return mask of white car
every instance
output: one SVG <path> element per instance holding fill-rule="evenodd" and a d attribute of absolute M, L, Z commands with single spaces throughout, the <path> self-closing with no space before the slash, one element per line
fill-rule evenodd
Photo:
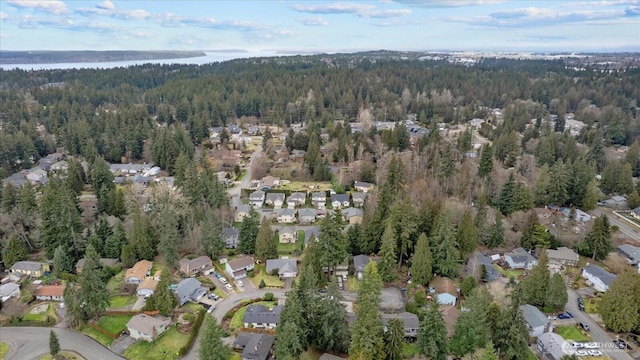
<path fill-rule="evenodd" d="M 243 287 L 243 282 L 241 280 L 237 280 L 236 282 L 237 286 L 242 287 Z"/>
<path fill-rule="evenodd" d="M 230 291 L 234 290 L 233 289 L 232 285 L 231 285 L 227 283 L 226 285 L 225 283 L 225 288 Z"/>
<path fill-rule="evenodd" d="M 215 310 L 215 306 L 211 306 L 207 311 L 207 313 L 211 313 Z"/>
<path fill-rule="evenodd" d="M 588 350 L 588 354 L 591 356 L 601 356 L 603 355 L 601 351 L 599 350 Z"/>
<path fill-rule="evenodd" d="M 584 348 L 584 344 L 579 342 L 575 342 L 571 343 L 572 348 L 576 349 L 580 349 Z"/>
<path fill-rule="evenodd" d="M 227 278 L 221 277 L 219 279 L 222 284 L 228 284 L 228 281 L 225 279 Z"/>
<path fill-rule="evenodd" d="M 593 342 L 587 342 L 589 343 L 584 343 L 584 347 L 587 349 L 598 349 L 599 347 L 597 343 Z"/>
<path fill-rule="evenodd" d="M 578 356 L 588 356 L 588 352 L 585 350 L 577 350 L 575 354 Z"/>

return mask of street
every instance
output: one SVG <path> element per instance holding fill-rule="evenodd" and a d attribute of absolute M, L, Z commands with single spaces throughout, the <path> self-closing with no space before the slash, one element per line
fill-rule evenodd
<path fill-rule="evenodd" d="M 251 157 L 249 163 L 246 167 L 246 172 L 243 178 L 239 183 L 235 183 L 232 188 L 228 189 L 228 193 L 231 200 L 231 207 L 235 209 L 240 205 L 241 205 L 240 201 L 241 189 L 245 188 L 249 188 L 250 183 L 252 175 L 252 168 L 255 160 L 261 155 L 262 151 L 261 145 L 259 145 L 254 152 Z"/>
<path fill-rule="evenodd" d="M 600 216 L 603 214 L 607 215 L 611 224 L 616 226 L 620 229 L 619 231 L 626 237 L 640 242 L 640 229 L 625 220 L 620 218 L 615 214 L 611 210 L 601 208 L 590 211 L 594 216 Z"/>
<path fill-rule="evenodd" d="M 582 322 L 588 325 L 590 329 L 589 335 L 590 335 L 593 341 L 598 343 L 602 352 L 610 357 L 614 360 L 632 360 L 632 357 L 625 352 L 619 349 L 614 349 L 611 345 L 613 339 L 603 330 L 601 326 L 597 323 L 585 312 L 579 310 L 577 303 L 578 294 L 573 288 L 567 288 L 568 292 L 568 302 L 565 308 L 573 313 L 575 322 L 578 323 Z M 569 320 L 567 320 L 568 323 L 573 323 Z"/>
<path fill-rule="evenodd" d="M 89 337 L 80 333 L 63 329 L 56 329 L 40 327 L 4 327 L 0 329 L 0 339 L 10 345 L 8 353 L 4 357 L 5 360 L 27 360 L 40 359 L 41 356 L 49 353 L 48 343 L 50 330 L 53 330 L 59 338 L 60 345 L 62 350 L 72 350 L 90 359 L 113 360 L 121 360 L 123 358 L 115 354 L 96 341 Z"/>

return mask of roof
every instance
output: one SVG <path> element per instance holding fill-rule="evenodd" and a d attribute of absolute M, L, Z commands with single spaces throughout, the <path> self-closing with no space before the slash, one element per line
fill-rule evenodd
<path fill-rule="evenodd" d="M 250 200 L 263 200 L 265 196 L 265 192 L 261 191 L 262 190 L 258 190 L 253 192 L 250 194 Z"/>
<path fill-rule="evenodd" d="M 156 290 L 158 283 L 153 277 L 147 277 L 138 285 L 137 290 L 144 289 L 148 289 L 154 291 Z"/>
<path fill-rule="evenodd" d="M 364 215 L 362 210 L 357 208 L 351 207 L 350 207 L 342 210 L 342 214 L 348 218 L 355 217 L 353 216 L 358 216 L 362 217 Z"/>
<path fill-rule="evenodd" d="M 547 352 L 551 355 L 553 359 L 558 360 L 565 356 L 563 349 L 566 348 L 565 343 L 566 341 L 559 334 L 555 333 L 547 332 L 549 333 L 544 333 L 538 336 L 538 342 L 542 343 Z"/>
<path fill-rule="evenodd" d="M 273 323 L 278 324 L 283 307 L 284 306 L 279 305 L 275 306 L 270 310 L 265 306 L 263 305 L 249 305 L 246 311 L 243 322 L 248 323 Z"/>
<path fill-rule="evenodd" d="M 606 286 L 610 285 L 617 277 L 616 275 L 612 274 L 598 266 L 591 264 L 586 266 L 586 267 L 582 270 L 587 272 L 595 277 L 599 278 Z"/>
<path fill-rule="evenodd" d="M 266 262 L 266 271 L 269 275 L 274 269 L 278 269 L 279 274 L 287 272 L 297 272 L 297 263 L 296 259 L 268 259 Z"/>
<path fill-rule="evenodd" d="M 141 279 L 145 278 L 146 274 L 152 268 L 153 264 L 150 260 L 140 260 L 132 267 L 126 270 L 125 278 L 135 277 Z"/>
<path fill-rule="evenodd" d="M 245 332 L 241 332 L 236 336 L 236 340 L 234 342 L 234 346 L 236 347 L 240 347 L 244 348 L 247 344 L 252 334 L 252 333 Z"/>
<path fill-rule="evenodd" d="M 444 293 L 448 293 L 455 296 L 457 293 L 457 289 L 456 285 L 454 281 L 448 278 L 442 277 L 434 277 L 429 284 L 430 286 L 435 288 L 437 293 L 440 294 Z"/>
<path fill-rule="evenodd" d="M 546 326 L 549 322 L 547 316 L 535 307 L 529 304 L 525 304 L 519 307 L 522 311 L 524 319 L 532 330 L 540 326 Z"/>
<path fill-rule="evenodd" d="M 640 207 L 638 207 L 634 209 L 633 208 L 632 212 L 637 215 L 640 215 Z"/>
<path fill-rule="evenodd" d="M 9 283 L 1 285 L 0 286 L 0 297 L 8 296 L 14 292 L 20 289 L 20 285 L 15 283 L 9 282 Z"/>
<path fill-rule="evenodd" d="M 39 262 L 29 261 L 18 261 L 11 266 L 11 270 L 35 271 L 37 271 L 41 269 L 44 264 Z"/>
<path fill-rule="evenodd" d="M 239 230 L 233 227 L 227 227 L 223 229 L 223 235 L 227 237 L 234 236 L 238 236 L 239 234 Z"/>
<path fill-rule="evenodd" d="M 306 194 L 301 192 L 294 192 L 290 194 L 288 199 L 295 200 L 305 200 L 306 198 Z"/>
<path fill-rule="evenodd" d="M 355 187 L 373 188 L 373 184 L 367 182 L 355 181 L 354 186 Z"/>
<path fill-rule="evenodd" d="M 381 318 L 382 322 L 386 325 L 390 319 L 399 319 L 403 320 L 404 324 L 404 328 L 416 329 L 420 327 L 419 319 L 415 314 L 407 312 L 401 312 L 403 313 L 383 314 L 382 313 Z"/>
<path fill-rule="evenodd" d="M 249 256 L 242 256 L 230 261 L 227 263 L 231 268 L 234 272 L 245 268 L 250 265 L 254 263 L 254 261 L 253 257 Z"/>
<path fill-rule="evenodd" d="M 61 297 L 65 294 L 64 293 L 65 286 L 61 285 L 45 285 L 38 287 L 35 291 L 35 296 L 42 296 Z"/>
<path fill-rule="evenodd" d="M 369 256 L 365 255 L 360 254 L 362 255 L 357 255 L 353 257 L 354 267 L 357 270 L 361 269 L 363 270 L 370 261 Z"/>
<path fill-rule="evenodd" d="M 103 266 L 107 267 L 111 267 L 117 264 L 118 263 L 118 259 L 106 258 L 100 258 L 100 262 Z M 84 268 L 85 258 L 83 258 L 78 260 L 75 266 L 77 268 Z"/>
<path fill-rule="evenodd" d="M 326 192 L 322 191 L 318 192 L 313 192 L 312 194 L 312 198 L 319 198 L 326 199 Z"/>
<path fill-rule="evenodd" d="M 179 298 L 184 298 L 189 297 L 198 289 L 202 287 L 202 283 L 196 279 L 192 278 L 187 278 L 179 282 L 175 290 L 175 292 Z"/>
<path fill-rule="evenodd" d="M 242 204 L 237 207 L 236 213 L 250 213 L 251 209 L 251 206 L 247 204 Z"/>
<path fill-rule="evenodd" d="M 477 270 L 476 267 L 480 267 L 484 264 L 486 271 L 487 279 L 494 280 L 500 277 L 499 273 L 493 266 L 492 261 L 489 257 L 479 253 L 474 253 L 469 259 L 467 263 L 466 271 L 468 275 L 475 274 Z"/>
<path fill-rule="evenodd" d="M 286 208 L 284 209 L 279 210 L 277 216 L 295 216 L 296 212 L 295 210 Z"/>
<path fill-rule="evenodd" d="M 315 217 L 317 216 L 317 212 L 316 209 L 308 208 L 303 208 L 298 211 L 298 215 L 301 217 Z"/>
<path fill-rule="evenodd" d="M 623 244 L 618 247 L 618 250 L 622 252 L 635 262 L 640 262 L 640 247 L 638 247 L 631 245 L 627 244 Z"/>
<path fill-rule="evenodd" d="M 349 194 L 335 194 L 331 195 L 331 202 L 333 202 L 338 201 L 342 203 L 347 202 L 351 201 L 350 200 Z"/>
<path fill-rule="evenodd" d="M 305 244 L 307 243 L 312 235 L 313 235 L 317 240 L 320 234 L 320 227 L 318 226 L 313 226 L 308 228 L 307 228 L 304 230 L 305 234 Z"/>
<path fill-rule="evenodd" d="M 367 195 L 367 193 L 361 192 L 352 192 L 351 195 L 353 199 L 361 198 L 362 200 L 366 199 Z"/>
<path fill-rule="evenodd" d="M 288 226 L 285 226 L 279 230 L 279 234 L 286 234 L 284 233 L 292 234 L 296 234 L 296 230 L 292 227 Z"/>
<path fill-rule="evenodd" d="M 571 260 L 578 261 L 579 259 L 579 255 L 571 249 L 566 247 L 560 247 L 556 250 L 552 249 L 548 249 L 547 252 L 548 258 L 552 259 L 556 259 Z"/>
<path fill-rule="evenodd" d="M 267 193 L 266 195 L 266 199 L 269 201 L 273 201 L 275 202 L 277 200 L 284 201 L 285 197 L 285 194 L 283 193 Z"/>
<path fill-rule="evenodd" d="M 166 326 L 170 324 L 170 319 L 162 317 L 155 317 L 143 314 L 139 314 L 132 317 L 126 324 L 127 328 L 134 329 L 144 334 L 152 335 L 155 327 L 164 325 Z"/>
<path fill-rule="evenodd" d="M 200 268 L 200 267 L 208 265 L 212 263 L 212 260 L 207 256 L 202 256 L 192 259 L 190 259 L 184 258 L 180 260 L 180 264 L 181 266 L 184 264 L 188 264 L 189 268 L 192 269 Z"/>
<path fill-rule="evenodd" d="M 267 334 L 257 333 L 252 333 L 249 338 L 243 350 L 242 355 L 242 359 L 262 360 L 266 360 L 269 356 L 272 347 L 275 340 L 275 336 Z"/>

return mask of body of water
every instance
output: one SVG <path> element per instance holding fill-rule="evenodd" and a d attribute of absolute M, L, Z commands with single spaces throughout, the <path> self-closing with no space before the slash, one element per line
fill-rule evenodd
<path fill-rule="evenodd" d="M 154 64 L 188 64 L 201 65 L 215 62 L 219 62 L 242 58 L 263 57 L 286 56 L 294 54 L 283 55 L 272 52 L 206 52 L 205 56 L 186 58 L 148 60 L 137 60 L 110 62 L 94 62 L 72 63 L 33 64 L 0 64 L 0 68 L 7 70 L 19 69 L 22 70 L 43 70 L 92 68 L 93 69 L 105 69 L 121 67 L 126 67 L 145 64 L 149 63 Z"/>

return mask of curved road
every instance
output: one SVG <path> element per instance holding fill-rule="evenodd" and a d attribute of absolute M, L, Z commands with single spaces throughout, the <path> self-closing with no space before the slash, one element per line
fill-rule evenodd
<path fill-rule="evenodd" d="M 9 344 L 9 350 L 3 359 L 8 360 L 29 360 L 40 359 L 40 356 L 49 353 L 48 343 L 50 330 L 53 330 L 58 337 L 60 344 L 62 350 L 72 350 L 84 356 L 88 359 L 115 360 L 122 360 L 123 358 L 112 352 L 93 339 L 80 333 L 68 330 L 39 327 L 4 327 L 0 329 L 0 339 Z"/>

